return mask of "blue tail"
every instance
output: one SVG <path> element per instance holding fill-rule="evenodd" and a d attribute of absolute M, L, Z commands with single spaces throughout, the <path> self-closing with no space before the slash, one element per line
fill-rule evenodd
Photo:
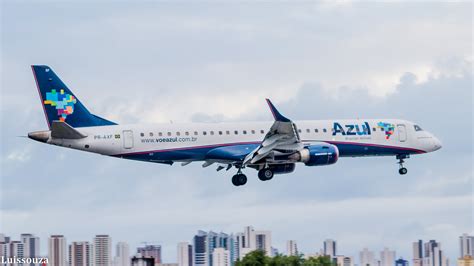
<path fill-rule="evenodd" d="M 43 65 L 33 65 L 32 68 L 41 101 L 49 128 L 51 129 L 51 125 L 53 121 L 61 121 L 66 122 L 73 127 L 88 127 L 95 126 L 116 125 L 116 123 L 104 119 L 89 112 L 86 108 L 72 92 L 68 88 L 53 71 L 50 67 Z"/>

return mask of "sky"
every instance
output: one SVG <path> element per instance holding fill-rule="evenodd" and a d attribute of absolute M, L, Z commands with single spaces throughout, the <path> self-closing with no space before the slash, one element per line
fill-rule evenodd
<path fill-rule="evenodd" d="M 366 247 L 378 252 L 385 247 L 397 250 L 397 255 L 411 259 L 411 243 L 419 239 L 438 239 L 453 264 L 458 255 L 458 237 L 463 233 L 474 234 L 473 163 L 473 7 L 472 3 L 380 3 L 343 1 L 289 2 L 206 1 L 202 2 L 105 1 L 99 2 L 5 1 L 1 2 L 1 60 L 0 231 L 17 239 L 21 233 L 30 232 L 42 237 L 42 254 L 47 252 L 46 238 L 52 234 L 64 234 L 69 241 L 90 241 L 95 234 L 110 234 L 114 242 L 127 240 L 133 248 L 143 241 L 162 244 L 165 262 L 176 262 L 176 243 L 190 241 L 198 229 L 238 233 L 247 225 L 272 231 L 273 246 L 285 253 L 286 240 L 295 239 L 303 253 L 317 253 L 326 237 L 338 240 L 338 253 L 355 257 L 358 264 L 358 252 Z M 260 121 L 273 119 L 263 99 L 271 98 L 280 111 L 291 119 L 398 118 L 414 121 L 444 142 L 441 151 L 407 159 L 408 175 L 399 176 L 395 158 L 341 158 L 336 165 L 324 167 L 298 167 L 293 174 L 277 176 L 269 182 L 259 182 L 254 171 L 246 170 L 249 180 L 246 186 L 234 187 L 230 181 L 232 173 L 201 167 L 200 163 L 170 166 L 123 160 L 46 145 L 21 137 L 31 131 L 47 129 L 31 70 L 31 64 L 48 64 L 92 112 L 120 124 L 243 121 Z"/>

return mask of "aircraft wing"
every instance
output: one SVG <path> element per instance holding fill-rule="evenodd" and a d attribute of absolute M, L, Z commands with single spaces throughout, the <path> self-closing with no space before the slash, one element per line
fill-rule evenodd
<path fill-rule="evenodd" d="M 268 105 L 274 117 L 275 121 L 265 136 L 261 144 L 254 150 L 246 156 L 243 162 L 243 165 L 254 164 L 264 161 L 271 160 L 275 161 L 275 156 L 286 154 L 290 154 L 303 148 L 296 126 L 291 120 L 283 116 L 275 107 L 269 99 L 266 99 Z"/>

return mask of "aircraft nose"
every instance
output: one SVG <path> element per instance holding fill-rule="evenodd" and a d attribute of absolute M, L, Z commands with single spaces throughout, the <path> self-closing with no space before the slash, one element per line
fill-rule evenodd
<path fill-rule="evenodd" d="M 440 140 L 438 138 L 434 137 L 433 138 L 433 151 L 434 151 L 438 150 L 442 148 L 442 144 Z"/>

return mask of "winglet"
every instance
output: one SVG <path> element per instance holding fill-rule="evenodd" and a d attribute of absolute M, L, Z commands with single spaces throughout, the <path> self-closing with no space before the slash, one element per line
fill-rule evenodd
<path fill-rule="evenodd" d="M 289 122 L 292 121 L 282 115 L 275 107 L 269 99 L 266 99 L 268 105 L 272 113 L 274 118 L 276 121 L 285 122 Z"/>

